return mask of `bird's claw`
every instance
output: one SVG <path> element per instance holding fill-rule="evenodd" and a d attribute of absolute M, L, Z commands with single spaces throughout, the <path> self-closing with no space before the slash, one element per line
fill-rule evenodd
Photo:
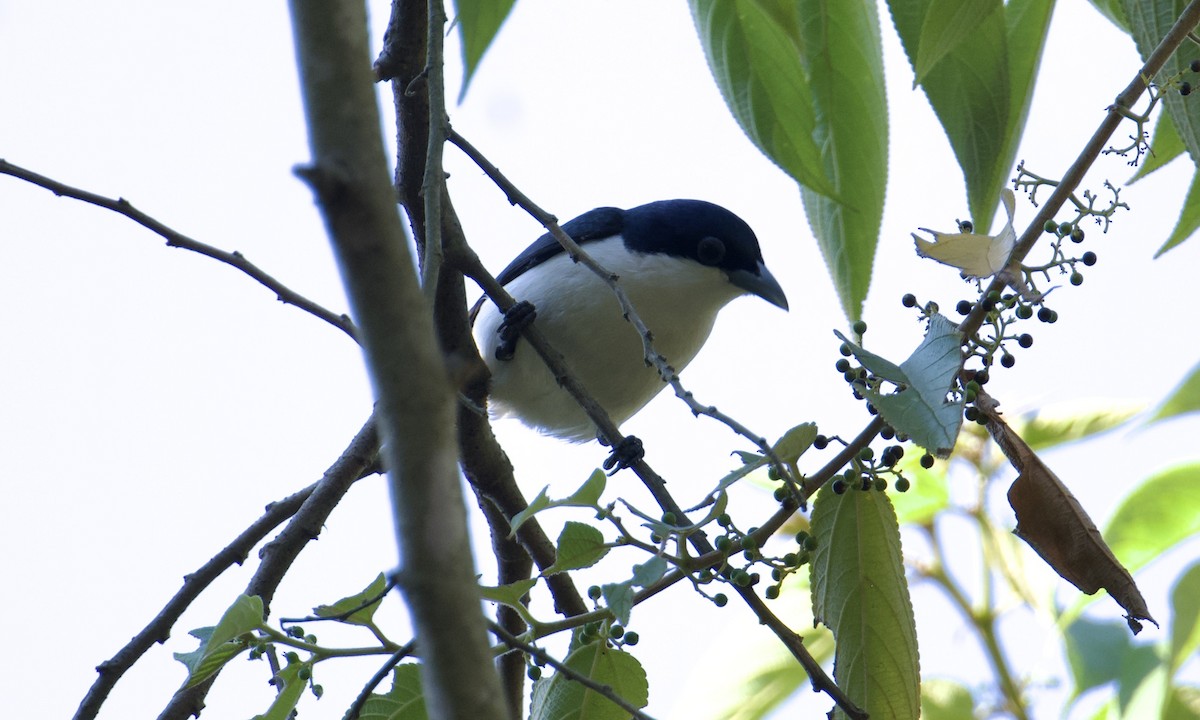
<path fill-rule="evenodd" d="M 500 338 L 500 343 L 495 350 L 495 358 L 501 361 L 511 361 L 515 355 L 516 344 L 520 337 L 521 332 L 533 322 L 536 316 L 536 310 L 532 303 L 525 301 L 519 301 L 506 311 L 497 332 Z"/>
<path fill-rule="evenodd" d="M 630 435 L 623 438 L 613 449 L 609 456 L 603 463 L 604 470 L 611 476 L 622 469 L 630 467 L 644 457 L 644 449 L 642 441 L 635 436 Z"/>

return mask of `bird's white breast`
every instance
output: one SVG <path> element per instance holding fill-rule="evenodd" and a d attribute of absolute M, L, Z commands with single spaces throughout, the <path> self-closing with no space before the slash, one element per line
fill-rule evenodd
<path fill-rule="evenodd" d="M 618 300 L 605 283 L 592 272 L 561 253 L 510 282 L 505 288 L 517 299 L 532 302 L 537 313 L 535 322 L 586 388 L 618 424 L 628 419 L 665 387 L 656 370 L 646 364 L 641 340 L 635 328 L 623 318 Z M 743 292 L 731 284 L 723 272 L 690 260 L 659 254 L 629 254 L 619 236 L 586 244 L 584 249 L 604 267 L 620 277 L 620 285 L 652 333 L 654 347 L 679 371 L 694 358 L 709 335 L 719 309 Z M 494 358 L 502 316 L 492 303 L 485 301 L 474 323 L 476 339 L 493 376 L 491 398 L 498 412 L 515 414 L 528 425 L 566 439 L 581 441 L 595 438 L 595 428 L 570 395 L 559 387 L 543 362 L 526 341 L 519 341 L 514 359 L 502 362 Z"/>

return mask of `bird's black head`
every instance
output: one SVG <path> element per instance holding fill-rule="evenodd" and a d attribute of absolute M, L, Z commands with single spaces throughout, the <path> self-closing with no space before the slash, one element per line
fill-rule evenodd
<path fill-rule="evenodd" d="M 660 253 L 686 258 L 724 271 L 733 284 L 787 310 L 787 301 L 781 288 L 765 266 L 757 238 L 747 223 L 730 211 L 720 206 L 701 200 L 676 199 L 654 202 L 625 211 L 623 233 L 626 247 L 633 252 Z"/>

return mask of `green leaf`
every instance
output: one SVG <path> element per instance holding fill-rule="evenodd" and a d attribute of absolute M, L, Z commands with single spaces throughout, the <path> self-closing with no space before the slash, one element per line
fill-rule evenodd
<path fill-rule="evenodd" d="M 833 185 L 834 193 L 822 193 L 819 188 L 804 183 L 800 190 L 805 212 L 830 273 L 845 315 L 852 321 L 858 320 L 869 288 L 882 217 L 888 170 L 888 115 L 877 4 L 866 0 L 800 0 L 787 6 L 797 8 L 801 40 L 800 49 L 812 93 L 816 122 L 813 136 L 818 145 L 824 175 Z"/>
<path fill-rule="evenodd" d="M 573 493 L 563 500 L 555 503 L 557 505 L 587 507 L 595 507 L 598 503 L 606 488 L 607 476 L 601 469 L 595 469 L 585 482 Z"/>
<path fill-rule="evenodd" d="M 1119 426 L 1138 413 L 1141 408 L 1129 407 L 1115 407 L 1107 405 L 1092 408 L 1074 407 L 1063 410 L 1041 410 L 1037 415 L 1023 420 L 1014 426 L 1017 433 L 1033 450 L 1040 451 L 1097 435 Z"/>
<path fill-rule="evenodd" d="M 464 76 L 459 98 L 459 103 L 464 98 L 470 83 L 484 54 L 494 39 L 501 26 L 511 12 L 515 0 L 455 0 L 456 23 L 460 32 L 464 69 Z"/>
<path fill-rule="evenodd" d="M 1196 364 L 1184 380 L 1176 387 L 1147 421 L 1149 424 L 1200 410 L 1200 364 Z"/>
<path fill-rule="evenodd" d="M 634 585 L 644 588 L 653 584 L 662 578 L 669 569 L 669 565 L 665 558 L 656 555 L 644 563 L 640 564 L 634 566 L 632 581 Z"/>
<path fill-rule="evenodd" d="M 318 617 L 334 617 L 342 615 L 353 610 L 354 612 L 341 621 L 349 624 L 360 625 L 371 625 L 374 613 L 381 604 L 387 583 L 384 573 L 380 573 L 369 585 L 357 594 L 343 598 L 332 605 L 322 605 L 314 608 L 314 614 Z"/>
<path fill-rule="evenodd" d="M 548 494 L 549 487 L 547 484 L 527 507 L 516 514 L 510 520 L 510 538 L 514 537 L 520 526 L 524 524 L 527 520 L 538 512 L 546 509 L 551 506 Z"/>
<path fill-rule="evenodd" d="M 1200 227 L 1200 170 L 1193 174 L 1193 178 L 1178 219 L 1172 233 L 1160 248 L 1155 252 L 1155 259 L 1189 239 Z"/>
<path fill-rule="evenodd" d="M 1122 674 L 1122 667 L 1133 647 L 1130 634 L 1124 623 L 1100 622 L 1085 618 L 1078 618 L 1065 628 L 1063 634 L 1066 654 L 1073 681 L 1072 700 L 1089 690 L 1118 680 Z"/>
<path fill-rule="evenodd" d="M 629 714 L 601 694 L 557 672 L 540 679 L 534 684 L 530 709 L 530 720 L 628 720 Z M 607 647 L 605 641 L 596 641 L 574 649 L 567 657 L 564 664 L 571 670 L 611 689 L 613 693 L 635 707 L 644 708 L 648 701 L 648 686 L 645 672 L 640 663 L 631 655 L 621 650 Z"/>
<path fill-rule="evenodd" d="M 1195 491 L 1200 485 L 1200 463 L 1193 463 L 1168 469 L 1144 481 L 1129 494 L 1117 509 L 1103 534 L 1113 553 L 1132 572 L 1144 566 L 1178 543 L 1200 532 L 1200 494 Z"/>
<path fill-rule="evenodd" d="M 1193 686 L 1173 686 L 1161 720 L 1200 720 L 1200 688 Z"/>
<path fill-rule="evenodd" d="M 922 342 L 909 358 L 898 366 L 852 343 L 839 332 L 834 333 L 847 344 L 857 359 L 871 372 L 901 387 L 897 393 L 885 395 L 868 388 L 861 391 L 894 429 L 909 436 L 914 443 L 941 457 L 946 457 L 953 448 L 962 422 L 962 401 L 945 399 L 961 366 L 961 336 L 954 324 L 938 313 L 930 317 L 929 327 Z"/>
<path fill-rule="evenodd" d="M 1118 706 L 1121 710 L 1120 718 L 1160 718 L 1168 700 L 1167 690 L 1169 686 L 1167 668 L 1158 656 L 1154 646 L 1146 645 L 1135 645 L 1125 657 L 1125 661 L 1118 687 Z"/>
<path fill-rule="evenodd" d="M 274 682 L 277 694 L 266 713 L 254 716 L 253 720 L 287 720 L 295 709 L 309 682 L 299 678 L 300 670 L 304 668 L 311 672 L 313 664 L 309 661 L 292 661 L 275 675 Z"/>
<path fill-rule="evenodd" d="M 966 181 L 970 211 L 976 228 L 990 228 L 1001 188 L 1006 184 L 1026 121 L 1055 0 L 1011 0 L 1001 11 L 988 14 L 971 30 L 969 42 L 959 43 L 922 77 L 920 82 L 948 138 Z M 908 59 L 915 69 L 923 41 L 922 32 L 938 2 L 934 0 L 889 0 L 888 6 Z"/>
<path fill-rule="evenodd" d="M 538 578 L 529 578 L 499 586 L 479 586 L 481 597 L 485 600 L 501 603 L 513 607 L 523 606 L 521 600 L 538 582 Z"/>
<path fill-rule="evenodd" d="M 689 0 L 694 20 L 713 76 L 726 104 L 749 139 L 772 161 L 799 183 L 823 194 L 832 195 L 836 190 L 825 174 L 815 134 L 817 123 L 812 93 L 801 58 L 796 7 L 766 0 Z"/>
<path fill-rule="evenodd" d="M 1182 13 L 1187 4 L 1187 0 L 1123 0 L 1122 6 L 1139 53 L 1144 61 L 1149 56 Z M 1183 97 L 1174 89 L 1164 88 L 1163 99 L 1179 137 L 1191 156 L 1193 163 L 1200 163 L 1200 106 L 1189 97 Z M 1159 81 L 1183 73 L 1190 77 L 1189 65 L 1195 54 L 1194 46 L 1186 41 L 1167 61 L 1155 80 Z"/>
<path fill-rule="evenodd" d="M 605 584 L 601 586 L 602 596 L 608 609 L 613 613 L 618 623 L 628 627 L 632 610 L 634 597 L 634 580 L 624 582 Z"/>
<path fill-rule="evenodd" d="M 897 519 L 886 493 L 852 490 L 840 496 L 825 488 L 818 493 L 812 512 L 812 533 L 819 541 L 811 563 L 814 617 L 832 630 L 836 641 L 834 675 L 839 687 L 874 718 L 912 718 L 918 716 L 920 697 L 919 661 L 913 611 L 905 577 Z"/>
<path fill-rule="evenodd" d="M 1157 119 L 1150 146 L 1150 152 L 1135 174 L 1127 183 L 1131 185 L 1169 163 L 1184 152 L 1185 148 L 1168 113 L 1160 112 Z"/>
<path fill-rule="evenodd" d="M 921 719 L 926 720 L 975 720 L 974 700 L 969 689 L 958 682 L 946 679 L 935 678 L 923 681 L 921 688 Z"/>
<path fill-rule="evenodd" d="M 557 540 L 556 547 L 556 559 L 553 565 L 543 571 L 543 575 L 549 575 L 566 571 L 590 567 L 596 563 L 608 553 L 610 548 L 606 545 L 602 533 L 596 528 L 581 522 L 569 521 L 564 526 Z"/>
<path fill-rule="evenodd" d="M 394 668 L 392 688 L 385 694 L 372 694 L 364 705 L 359 720 L 426 720 L 427 715 L 420 675 L 420 665 L 415 663 L 404 663 Z"/>
<path fill-rule="evenodd" d="M 1200 590 L 1200 563 L 1193 563 L 1176 582 L 1171 593 L 1172 612 L 1170 650 L 1169 660 L 1172 674 L 1200 647 Z"/>
<path fill-rule="evenodd" d="M 188 633 L 202 641 L 199 648 L 191 653 L 175 653 L 174 658 L 188 666 L 189 675 L 184 687 L 192 687 L 211 677 L 227 662 L 249 646 L 241 637 L 263 626 L 263 605 L 261 597 L 240 595 L 225 612 L 216 626 L 197 629 Z"/>
<path fill-rule="evenodd" d="M 916 78 L 914 86 L 919 85 L 929 71 L 949 52 L 959 47 L 965 40 L 973 35 L 976 27 L 992 13 L 1002 10 L 1004 4 L 999 0 L 977 0 L 965 3 L 960 0 L 931 0 L 925 15 L 919 37 L 919 47 L 914 65 Z"/>

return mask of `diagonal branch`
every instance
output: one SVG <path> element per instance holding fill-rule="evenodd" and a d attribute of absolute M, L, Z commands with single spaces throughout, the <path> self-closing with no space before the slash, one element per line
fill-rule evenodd
<path fill-rule="evenodd" d="M 61 197 L 67 197 L 113 211 L 130 219 L 164 238 L 168 247 L 175 247 L 198 253 L 234 267 L 252 278 L 276 294 L 279 301 L 292 305 L 319 318 L 341 330 L 355 340 L 357 335 L 354 325 L 347 315 L 335 313 L 294 291 L 247 259 L 238 251 L 228 252 L 193 239 L 169 227 L 138 209 L 123 198 L 114 199 L 71 186 L 0 159 L 0 174 L 12 176 L 48 190 Z"/>

